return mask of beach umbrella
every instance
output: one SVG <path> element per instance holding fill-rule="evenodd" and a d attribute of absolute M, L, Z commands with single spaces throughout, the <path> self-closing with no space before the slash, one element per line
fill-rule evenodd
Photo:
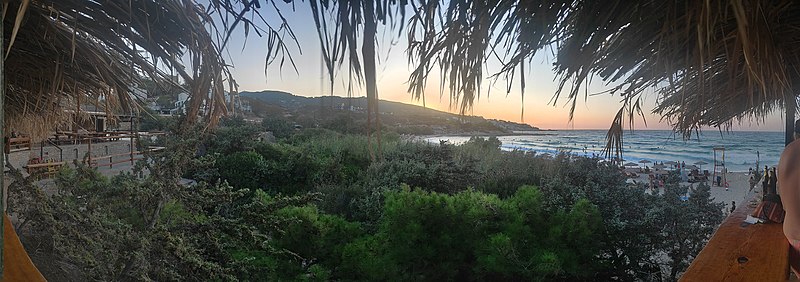
<path fill-rule="evenodd" d="M 642 159 L 644 160 L 640 160 L 639 163 L 651 163 L 651 161 L 650 160 Z"/>
<path fill-rule="evenodd" d="M 637 163 L 629 162 L 627 163 L 626 163 L 623 165 L 627 167 L 630 166 L 638 166 L 638 164 Z"/>
<path fill-rule="evenodd" d="M 699 169 L 702 169 L 702 165 L 709 164 L 703 161 L 698 161 L 693 164 L 700 166 L 699 167 Z"/>

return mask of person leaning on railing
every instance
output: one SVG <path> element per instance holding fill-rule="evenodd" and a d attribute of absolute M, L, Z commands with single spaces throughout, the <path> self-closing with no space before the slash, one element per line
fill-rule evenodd
<path fill-rule="evenodd" d="M 796 120 L 794 128 L 794 141 L 787 145 L 780 157 L 778 168 L 778 177 L 777 184 L 785 214 L 783 226 L 784 233 L 791 245 L 789 257 L 789 263 L 791 268 L 795 275 L 800 276 L 800 141 L 796 141 L 800 138 L 800 120 Z"/>

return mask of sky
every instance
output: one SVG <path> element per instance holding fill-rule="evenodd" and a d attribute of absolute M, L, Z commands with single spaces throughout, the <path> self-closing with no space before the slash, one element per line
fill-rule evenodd
<path fill-rule="evenodd" d="M 492 86 L 492 80 L 485 79 L 481 93 L 470 114 L 491 118 L 527 123 L 543 129 L 607 129 L 620 106 L 620 97 L 603 94 L 578 99 L 573 120 L 568 119 L 570 106 L 565 98 L 552 102 L 558 84 L 552 69 L 552 55 L 547 51 L 541 51 L 533 60 L 526 76 L 526 88 L 523 101 L 518 85 L 514 85 L 511 92 L 506 95 L 506 81 L 500 80 Z M 297 37 L 299 46 L 292 43 L 290 47 L 297 71 L 287 61 L 282 67 L 275 63 L 265 68 L 267 40 L 252 33 L 245 38 L 242 30 L 232 35 L 227 49 L 233 76 L 242 91 L 280 90 L 303 96 L 331 95 L 327 76 L 321 72 L 320 46 L 310 9 L 306 3 L 298 3 L 294 11 L 288 6 L 278 6 Z M 377 70 L 379 99 L 422 105 L 422 101 L 413 99 L 407 83 L 411 68 L 406 55 L 405 32 L 400 36 L 379 27 L 378 32 L 379 43 L 377 49 L 379 56 Z M 458 112 L 457 108 L 451 107 L 447 92 L 440 97 L 438 76 L 431 76 L 425 95 L 425 106 L 442 111 Z M 668 123 L 650 112 L 655 106 L 655 93 L 644 93 L 645 122 L 640 118 L 636 118 L 635 129 L 672 129 Z M 742 125 L 734 124 L 733 130 L 782 131 L 784 122 L 780 113 L 774 113 L 758 124 L 754 121 L 745 121 Z M 336 77 L 333 95 L 347 96 L 347 69 L 341 69 Z M 608 88 L 598 79 L 589 88 L 589 93 L 597 93 Z M 365 96 L 365 88 L 359 87 L 354 90 L 353 96 Z M 274 14 L 265 10 L 264 16 L 273 24 Z M 490 63 L 487 76 L 499 70 Z"/>

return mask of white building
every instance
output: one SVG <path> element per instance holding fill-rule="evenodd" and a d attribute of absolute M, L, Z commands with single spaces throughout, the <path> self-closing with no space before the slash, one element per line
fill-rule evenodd
<path fill-rule="evenodd" d="M 182 92 L 178 94 L 177 99 L 174 103 L 174 107 L 171 111 L 171 114 L 176 115 L 181 114 L 185 114 L 189 96 L 189 94 L 185 92 Z"/>

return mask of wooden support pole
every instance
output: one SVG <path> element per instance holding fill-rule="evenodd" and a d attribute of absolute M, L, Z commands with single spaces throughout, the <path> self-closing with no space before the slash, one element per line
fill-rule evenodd
<path fill-rule="evenodd" d="M 0 226 L 5 226 L 5 195 L 6 197 L 5 188 L 5 166 L 6 158 L 4 150 L 0 155 L 0 166 L 2 166 L 3 173 L 3 177 L 0 177 L 0 210 L 3 214 L 0 217 Z M 4 99 L 5 95 L 4 68 L 4 57 L 0 59 L 0 134 L 5 137 L 4 116 Z M 5 231 L 0 232 L 0 281 L 3 281 L 4 265 L 4 261 Z M 4 30 L 3 21 L 0 21 L 0 46 L 3 46 L 0 49 L 5 55 L 5 45 L 2 31 Z M 0 148 L 5 148 L 4 138 L 0 138 Z"/>
<path fill-rule="evenodd" d="M 790 99 L 785 102 L 786 113 L 785 122 L 785 146 L 787 146 L 793 141 L 794 127 L 796 108 L 796 97 L 792 95 Z"/>

